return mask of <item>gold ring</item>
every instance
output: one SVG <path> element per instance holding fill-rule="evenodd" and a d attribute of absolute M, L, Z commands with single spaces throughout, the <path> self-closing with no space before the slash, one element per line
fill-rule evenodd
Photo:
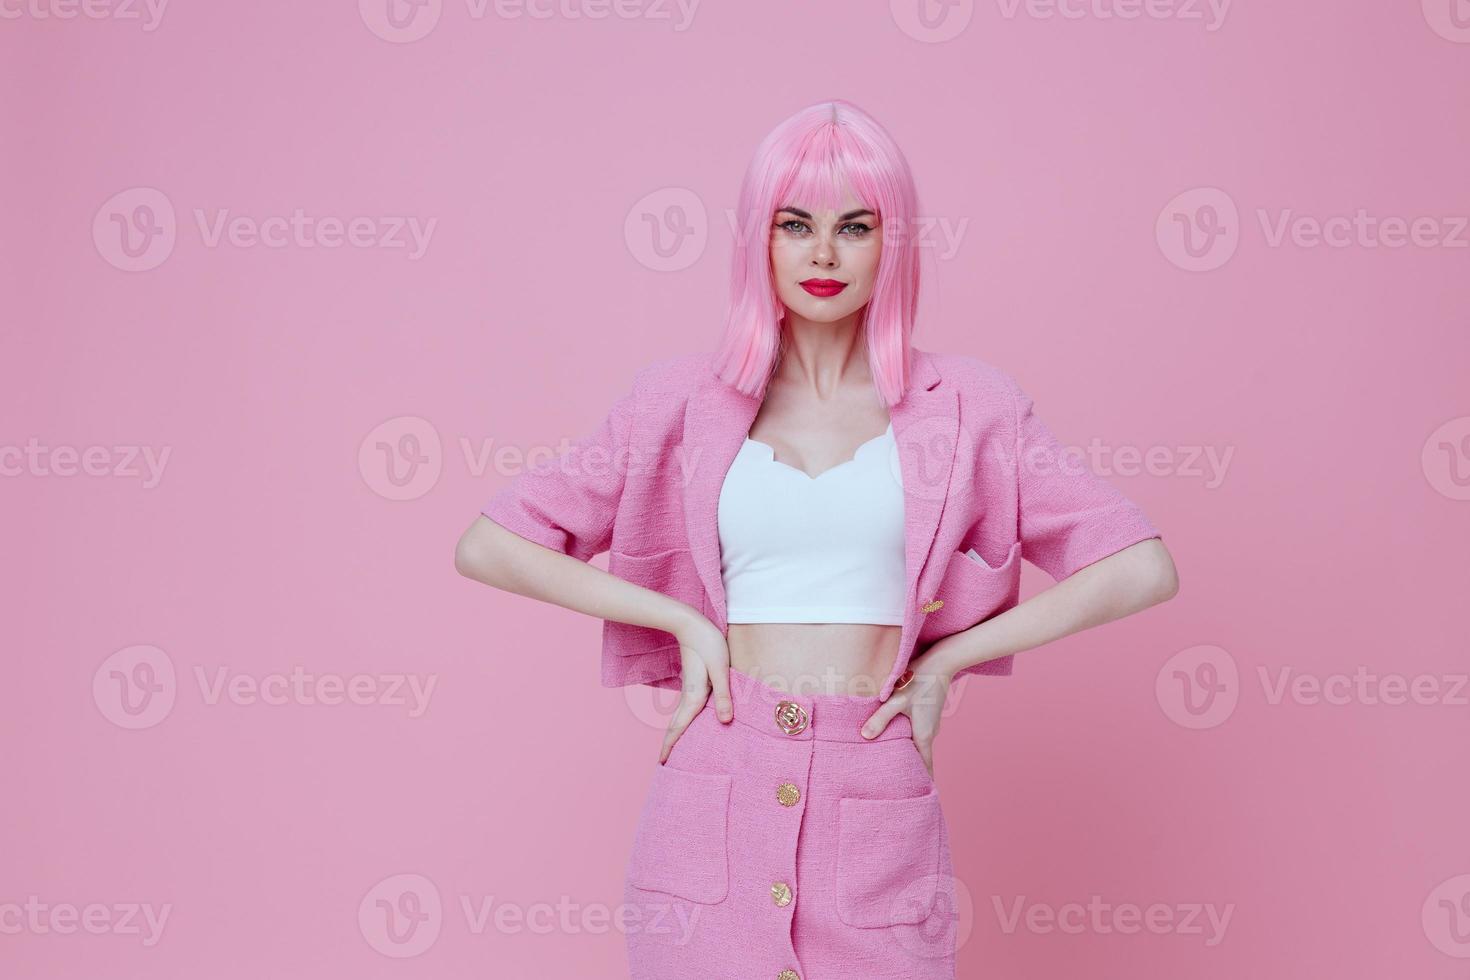
<path fill-rule="evenodd" d="M 914 676 L 913 668 L 909 668 L 904 671 L 895 687 L 895 690 L 901 690 L 907 686 L 912 680 Z"/>

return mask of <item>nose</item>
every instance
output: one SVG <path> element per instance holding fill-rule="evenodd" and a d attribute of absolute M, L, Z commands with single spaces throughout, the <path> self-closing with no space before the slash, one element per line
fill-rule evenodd
<path fill-rule="evenodd" d="M 824 268 L 834 268 L 837 264 L 837 256 L 836 251 L 831 242 L 824 238 L 817 243 L 811 259 L 812 265 Z"/>

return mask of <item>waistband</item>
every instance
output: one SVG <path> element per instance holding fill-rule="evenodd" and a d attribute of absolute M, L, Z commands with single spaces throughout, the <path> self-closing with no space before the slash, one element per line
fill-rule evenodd
<path fill-rule="evenodd" d="M 891 718 L 882 732 L 872 739 L 863 738 L 860 728 L 882 703 L 878 696 L 858 696 L 790 693 L 771 686 L 757 677 L 731 668 L 729 674 L 734 721 L 775 738 L 808 739 L 865 743 L 912 737 L 911 719 L 902 712 Z M 715 710 L 712 690 L 705 704 L 712 714 Z"/>

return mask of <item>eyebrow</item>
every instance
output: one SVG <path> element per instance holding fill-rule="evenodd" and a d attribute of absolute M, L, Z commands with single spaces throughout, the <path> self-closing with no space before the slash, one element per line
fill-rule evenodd
<path fill-rule="evenodd" d="M 839 216 L 837 220 L 843 222 L 862 216 L 867 215 L 876 216 L 871 210 L 865 209 L 857 209 L 846 213 Z M 812 220 L 812 215 L 801 209 L 788 206 L 779 208 L 777 212 L 786 212 L 791 213 L 808 220 Z"/>

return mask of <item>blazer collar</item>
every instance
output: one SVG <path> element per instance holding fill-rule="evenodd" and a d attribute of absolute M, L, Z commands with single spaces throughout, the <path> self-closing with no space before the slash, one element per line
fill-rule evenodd
<path fill-rule="evenodd" d="M 934 541 L 954 465 L 959 428 L 957 389 L 943 383 L 933 354 L 911 347 L 911 383 L 903 399 L 890 409 L 904 487 L 906 600 L 896 673 L 903 669 L 919 625 L 917 583 Z M 743 394 L 711 373 L 690 396 L 684 420 L 682 444 L 692 458 L 682 493 L 690 554 L 709 597 L 716 625 L 726 630 L 727 606 L 721 571 L 721 550 L 718 537 L 718 500 L 725 476 L 747 437 L 761 404 L 761 399 Z"/>

